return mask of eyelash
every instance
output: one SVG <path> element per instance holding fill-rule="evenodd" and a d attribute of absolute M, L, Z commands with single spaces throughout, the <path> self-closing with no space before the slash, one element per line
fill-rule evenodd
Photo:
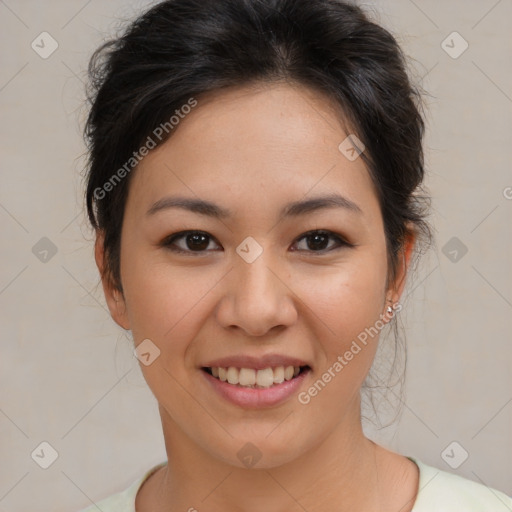
<path fill-rule="evenodd" d="M 202 251 L 195 251 L 178 249 L 172 246 L 176 240 L 184 238 L 188 235 L 196 234 L 203 235 L 210 238 L 210 240 L 216 240 L 212 236 L 205 232 L 201 231 L 187 230 L 189 231 L 183 231 L 166 237 L 160 245 L 165 248 L 175 253 L 188 254 L 195 256 L 210 252 L 206 250 Z M 328 230 L 312 230 L 305 233 L 298 238 L 297 242 L 317 234 L 328 236 L 336 241 L 338 245 L 333 248 L 318 250 L 320 251 L 305 250 L 305 252 L 322 255 L 331 252 L 331 251 L 340 249 L 343 247 L 355 247 L 355 245 L 349 243 L 340 236 L 333 232 Z M 304 252 L 304 250 L 299 250 L 299 252 Z"/>

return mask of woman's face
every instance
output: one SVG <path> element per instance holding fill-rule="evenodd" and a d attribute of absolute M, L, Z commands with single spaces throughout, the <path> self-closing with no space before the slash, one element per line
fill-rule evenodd
<path fill-rule="evenodd" d="M 397 301 L 400 292 L 386 295 L 387 259 L 383 222 L 373 184 L 362 159 L 338 146 L 348 137 L 328 101 L 306 88 L 275 84 L 261 87 L 230 89 L 201 102 L 178 123 L 171 138 L 146 156 L 133 174 L 126 205 L 121 242 L 121 279 L 124 296 L 117 295 L 105 284 L 106 297 L 113 317 L 123 327 L 131 330 L 139 351 L 143 375 L 159 403 L 167 441 L 195 447 L 218 459 L 243 468 L 261 456 L 257 467 L 271 467 L 293 461 L 336 433 L 343 437 L 359 425 L 359 391 L 372 362 L 379 337 L 365 329 L 382 327 L 387 297 Z M 204 367 L 244 367 L 244 371 L 229 370 L 227 379 L 250 384 L 255 377 L 265 388 L 250 388 L 223 381 L 205 372 Z M 297 377 L 283 382 L 282 366 L 308 366 Z M 215 206 L 192 209 L 185 207 L 185 202 L 206 201 Z M 340 197 L 327 205 L 308 201 L 330 195 Z M 171 241 L 171 235 L 187 231 L 201 231 L 196 237 L 185 234 Z M 183 207 L 170 205 L 179 197 Z M 101 251 L 98 243 L 97 258 L 101 267 Z M 317 230 L 328 232 L 304 235 Z"/>

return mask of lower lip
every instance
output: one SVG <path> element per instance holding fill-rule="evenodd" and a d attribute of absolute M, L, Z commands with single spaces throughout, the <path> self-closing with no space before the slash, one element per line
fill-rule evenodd
<path fill-rule="evenodd" d="M 304 380 L 311 370 L 309 368 L 290 380 L 279 384 L 275 384 L 268 388 L 249 388 L 230 384 L 212 376 L 204 370 L 200 370 L 215 391 L 225 399 L 238 406 L 245 408 L 261 408 L 279 405 L 284 402 L 297 392 Z"/>

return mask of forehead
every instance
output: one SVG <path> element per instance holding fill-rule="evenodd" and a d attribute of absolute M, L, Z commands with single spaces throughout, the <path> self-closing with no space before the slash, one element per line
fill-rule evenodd
<path fill-rule="evenodd" d="M 237 213 L 246 206 L 277 209 L 281 211 L 282 203 L 336 191 L 356 203 L 365 204 L 363 214 L 374 215 L 376 203 L 375 188 L 362 158 L 350 159 L 338 148 L 350 132 L 339 108 L 323 95 L 302 86 L 279 83 L 271 83 L 232 88 L 197 98 L 197 106 L 181 118 L 169 139 L 152 151 L 138 165 L 130 187 L 129 202 L 138 209 L 148 208 L 167 192 L 175 192 L 195 198 L 229 200 Z"/>

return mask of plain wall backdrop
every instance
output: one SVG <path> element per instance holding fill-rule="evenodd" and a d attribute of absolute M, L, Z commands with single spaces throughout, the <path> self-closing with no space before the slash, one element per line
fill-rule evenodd
<path fill-rule="evenodd" d="M 87 59 L 100 43 L 149 4 L 143 1 L 55 0 L 0 0 L 1 64 L 0 68 L 1 148 L 0 216 L 1 238 L 0 295 L 1 346 L 0 381 L 0 512 L 43 511 L 72 512 L 128 486 L 151 466 L 166 459 L 157 405 L 145 382 L 127 336 L 110 317 L 104 301 L 93 256 L 93 236 L 85 221 L 82 197 L 84 86 Z M 369 436 L 396 451 L 512 494 L 512 143 L 511 2 L 504 0 L 413 0 L 381 1 L 361 3 L 398 38 L 410 60 L 414 79 L 426 89 L 427 129 L 425 144 L 428 189 L 433 197 L 431 222 L 435 228 L 436 244 L 422 261 L 404 294 L 401 316 L 409 351 L 402 416 L 393 424 L 381 430 L 370 424 L 364 426 Z M 59 457 L 45 470 L 39 453 L 50 459 L 53 447 Z"/>

